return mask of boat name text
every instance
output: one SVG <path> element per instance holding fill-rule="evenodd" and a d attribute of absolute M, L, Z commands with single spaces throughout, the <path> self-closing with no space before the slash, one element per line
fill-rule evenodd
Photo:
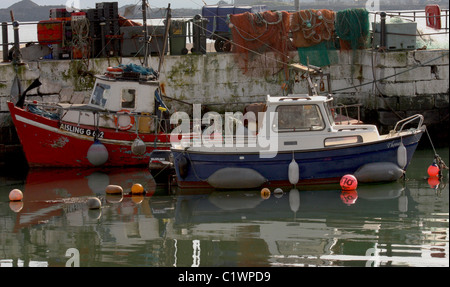
<path fill-rule="evenodd" d="M 96 136 L 97 131 L 95 130 L 87 129 L 62 123 L 64 124 L 61 124 L 60 129 L 70 132 L 78 134 L 83 135 L 94 137 Z M 98 133 L 97 138 L 103 138 L 105 132 L 99 131 L 99 134 Z"/>

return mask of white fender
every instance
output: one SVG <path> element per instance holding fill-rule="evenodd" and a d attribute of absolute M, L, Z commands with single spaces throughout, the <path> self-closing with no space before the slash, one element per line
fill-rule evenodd
<path fill-rule="evenodd" d="M 398 166 L 402 169 L 404 169 L 407 163 L 407 151 L 405 147 L 401 141 L 400 145 L 397 150 L 397 160 Z"/>
<path fill-rule="evenodd" d="M 107 150 L 106 148 L 100 141 L 96 140 L 89 148 L 87 154 L 87 158 L 90 163 L 95 166 L 99 166 L 105 164 L 108 159 L 109 155 Z"/>
<path fill-rule="evenodd" d="M 295 160 L 293 158 L 290 164 L 289 163 L 288 174 L 289 182 L 294 185 L 298 183 L 299 179 L 299 167 Z"/>

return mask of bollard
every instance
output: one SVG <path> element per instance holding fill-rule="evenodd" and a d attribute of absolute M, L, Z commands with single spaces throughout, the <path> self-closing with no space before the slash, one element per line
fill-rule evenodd
<path fill-rule="evenodd" d="M 3 62 L 9 62 L 8 49 L 9 51 L 8 38 L 8 26 L 7 22 L 2 22 L 2 44 L 3 58 Z"/>

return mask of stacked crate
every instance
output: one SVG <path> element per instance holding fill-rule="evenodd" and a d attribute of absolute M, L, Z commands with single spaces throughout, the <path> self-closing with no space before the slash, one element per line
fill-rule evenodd
<path fill-rule="evenodd" d="M 58 44 L 52 44 L 52 59 L 69 59 L 71 55 L 70 47 L 70 43 L 72 39 L 71 20 L 71 13 L 64 8 L 59 8 L 57 9 L 50 9 L 49 18 L 51 20 L 58 20 L 63 22 L 62 32 L 63 34 L 62 43 Z"/>
<path fill-rule="evenodd" d="M 87 19 L 89 20 L 90 26 L 89 32 L 91 40 L 91 57 L 94 58 L 101 57 L 102 55 L 102 38 L 100 20 L 103 15 L 98 9 L 88 9 L 86 10 L 85 10 Z"/>
<path fill-rule="evenodd" d="M 100 19 L 104 18 L 104 34 L 106 47 L 105 48 L 108 56 L 120 56 L 120 46 L 121 39 L 119 21 L 118 6 L 118 2 L 103 2 L 101 3 L 96 3 L 96 9 Z"/>

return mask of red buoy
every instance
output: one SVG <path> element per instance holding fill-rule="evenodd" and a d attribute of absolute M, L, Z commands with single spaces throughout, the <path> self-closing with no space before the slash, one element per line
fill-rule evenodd
<path fill-rule="evenodd" d="M 428 167 L 427 172 L 430 177 L 435 177 L 439 175 L 440 168 L 439 170 L 439 168 L 435 162 L 434 162 Z"/>
<path fill-rule="evenodd" d="M 340 181 L 340 185 L 343 191 L 344 190 L 356 190 L 357 186 L 357 181 L 356 177 L 350 174 L 347 174 L 342 177 Z"/>

